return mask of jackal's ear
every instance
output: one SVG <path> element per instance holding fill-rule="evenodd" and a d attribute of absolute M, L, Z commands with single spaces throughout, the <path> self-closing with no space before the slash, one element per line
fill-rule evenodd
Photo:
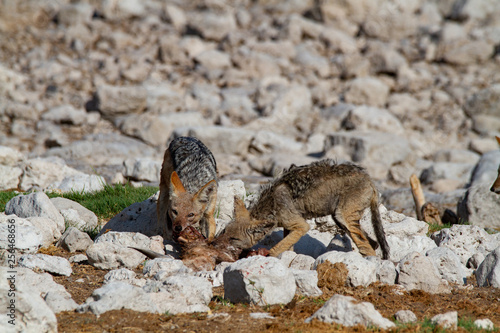
<path fill-rule="evenodd" d="M 495 136 L 496 139 L 499 145 L 500 145 L 500 137 L 499 136 Z"/>
<path fill-rule="evenodd" d="M 199 201 L 200 202 L 205 203 L 209 202 L 216 192 L 217 186 L 216 180 L 212 180 L 206 184 L 201 188 L 198 191 L 194 196 L 195 200 Z"/>
<path fill-rule="evenodd" d="M 236 196 L 234 198 L 234 219 L 238 220 L 239 219 L 243 219 L 248 218 L 250 217 L 249 212 L 246 208 L 244 204 L 243 200 Z"/>
<path fill-rule="evenodd" d="M 183 192 L 187 192 L 186 191 L 176 171 L 173 171 L 171 175 L 171 180 L 170 178 L 171 183 L 170 192 L 171 195 L 176 195 Z"/>

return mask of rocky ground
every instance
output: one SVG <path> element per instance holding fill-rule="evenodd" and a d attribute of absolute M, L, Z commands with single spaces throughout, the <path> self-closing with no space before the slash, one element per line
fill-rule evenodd
<path fill-rule="evenodd" d="M 352 161 L 364 166 L 375 180 L 382 196 L 381 201 L 388 210 L 416 216 L 408 179 L 413 173 L 420 177 L 427 200 L 437 206 L 442 216 L 447 208 L 447 216 L 492 231 L 500 228 L 500 196 L 489 191 L 500 163 L 500 151 L 493 136 L 500 135 L 500 3 L 495 0 L 419 0 L 221 1 L 99 0 L 77 1 L 5 1 L 0 2 L 0 189 L 28 191 L 35 189 L 70 190 L 98 190 L 104 182 L 157 184 L 163 152 L 171 138 L 181 135 L 196 135 L 214 152 L 222 180 L 243 180 L 247 193 L 257 193 L 259 185 L 292 163 L 305 164 L 323 157 Z M 57 217 L 36 244 L 46 246 L 62 236 L 61 223 Z M 425 254 L 428 240 L 411 244 Z M 470 251 L 471 257 L 479 252 L 483 259 L 493 248 Z M 377 302 L 376 307 L 387 318 L 393 315 Z M 394 262 L 409 254 L 400 252 Z M 488 316 L 498 326 L 499 318 Z"/>

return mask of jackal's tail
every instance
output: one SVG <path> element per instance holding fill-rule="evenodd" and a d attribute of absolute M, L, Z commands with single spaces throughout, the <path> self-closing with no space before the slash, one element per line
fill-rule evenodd
<path fill-rule="evenodd" d="M 390 252 L 388 243 L 387 242 L 383 226 L 382 221 L 378 208 L 378 195 L 376 190 L 374 188 L 374 194 L 371 201 L 370 206 L 372 219 L 372 223 L 375 233 L 378 242 L 381 248 L 383 257 L 384 260 L 388 260 Z"/>

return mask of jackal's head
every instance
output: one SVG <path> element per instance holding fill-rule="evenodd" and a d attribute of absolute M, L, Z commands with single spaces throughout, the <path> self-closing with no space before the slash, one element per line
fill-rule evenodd
<path fill-rule="evenodd" d="M 267 233 L 274 229 L 276 223 L 251 219 L 249 212 L 240 198 L 235 197 L 234 202 L 234 220 L 226 226 L 224 233 L 234 247 L 241 249 L 248 249 L 250 248 L 264 238 Z"/>
<path fill-rule="evenodd" d="M 215 180 L 210 181 L 201 188 L 194 194 L 192 194 L 186 191 L 177 173 L 174 171 L 171 176 L 170 197 L 170 205 L 168 212 L 172 222 L 172 227 L 174 234 L 174 240 L 187 227 L 197 224 L 203 216 L 216 190 L 217 185 Z"/>

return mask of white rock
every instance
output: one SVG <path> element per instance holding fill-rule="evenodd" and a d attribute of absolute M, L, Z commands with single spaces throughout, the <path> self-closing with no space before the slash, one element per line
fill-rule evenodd
<path fill-rule="evenodd" d="M 486 287 L 491 286 L 496 288 L 500 288 L 500 246 L 495 249 L 495 250 L 488 254 L 484 260 L 479 266 L 475 272 L 477 282 L 479 287 Z"/>
<path fill-rule="evenodd" d="M 325 152 L 328 154 L 336 154 L 338 150 L 350 160 L 366 167 L 370 176 L 376 179 L 385 179 L 390 167 L 395 164 L 404 161 L 409 155 L 411 150 L 408 142 L 405 138 L 390 133 L 374 132 L 350 131 L 338 132 L 332 134 L 328 134 L 325 143 Z M 384 159 L 378 158 L 384 155 Z"/>
<path fill-rule="evenodd" d="M 94 9 L 90 4 L 84 3 L 76 3 L 74 4 L 70 4 L 62 6 L 57 16 L 58 23 L 63 25 L 70 26 L 81 24 L 86 24 L 91 21 Z"/>
<path fill-rule="evenodd" d="M 106 183 L 104 177 L 96 175 L 78 174 L 65 177 L 60 181 L 55 182 L 47 186 L 47 189 L 52 190 L 59 190 L 64 193 L 69 192 L 75 192 L 84 193 L 97 192 L 103 190 Z"/>
<path fill-rule="evenodd" d="M 213 287 L 218 287 L 223 285 L 223 271 L 219 271 L 215 270 L 217 271 L 203 271 L 193 272 L 192 274 L 195 276 L 201 277 L 206 279 L 211 283 Z"/>
<path fill-rule="evenodd" d="M 389 235 L 387 237 L 387 241 L 391 250 L 390 253 L 390 260 L 396 262 L 400 261 L 404 257 L 410 253 L 413 252 L 425 253 L 430 250 L 437 247 L 435 242 L 430 238 L 426 236 L 417 236 L 402 238 L 395 236 Z"/>
<path fill-rule="evenodd" d="M 70 252 L 82 251 L 86 251 L 89 246 L 93 245 L 93 241 L 87 233 L 81 231 L 74 227 L 69 227 L 62 236 L 56 245 L 61 247 L 66 250 Z"/>
<path fill-rule="evenodd" d="M 436 267 L 435 267 L 430 259 L 417 252 L 412 252 L 403 258 L 399 263 L 397 268 L 398 268 L 399 273 L 397 282 L 408 290 L 418 289 L 430 293 L 449 293 L 450 291 L 449 285 L 441 277 Z"/>
<path fill-rule="evenodd" d="M 296 285 L 293 273 L 282 264 L 279 259 L 270 257 L 255 256 L 248 258 L 242 259 L 228 266 L 224 271 L 224 297 L 235 303 L 239 302 L 256 304 L 260 305 L 285 304 L 291 301 L 296 291 Z"/>
<path fill-rule="evenodd" d="M 141 141 L 128 136 L 117 133 L 99 133 L 85 136 L 85 139 L 74 141 L 67 145 L 62 147 L 57 147 L 47 150 L 46 155 L 54 157 L 59 157 L 65 160 L 71 160 L 86 165 L 98 166 L 107 165 L 122 165 L 123 161 L 128 158 L 141 157 L 159 157 L 160 154 L 152 147 Z M 50 175 L 54 176 L 53 170 L 55 169 L 64 171 L 64 166 L 53 166 L 50 170 Z M 67 175 L 63 175 L 64 176 L 57 179 L 61 180 Z"/>
<path fill-rule="evenodd" d="M 57 224 L 54 220 L 44 217 L 30 217 L 26 219 L 36 228 L 41 232 L 43 239 L 43 247 L 47 247 L 54 243 L 54 242 L 59 240 L 62 236 Z"/>
<path fill-rule="evenodd" d="M 169 276 L 173 275 L 190 273 L 192 271 L 183 264 L 182 260 L 175 259 L 171 258 L 157 258 L 155 259 L 149 260 L 144 264 L 143 273 L 146 277 L 152 277 L 154 276 L 156 280 L 162 280 Z"/>
<path fill-rule="evenodd" d="M 313 265 L 314 265 L 315 259 L 311 256 L 306 255 L 302 254 L 297 254 L 292 260 L 289 265 L 288 267 L 292 269 L 309 270 L 311 270 Z"/>
<path fill-rule="evenodd" d="M 391 261 L 387 260 L 383 260 L 376 256 L 369 256 L 371 257 L 366 257 L 366 261 L 367 260 L 376 264 L 377 265 L 376 272 L 377 281 L 386 284 L 391 285 L 395 284 L 397 276 L 396 266 Z"/>
<path fill-rule="evenodd" d="M 366 326 L 375 326 L 384 329 L 395 327 L 395 324 L 389 320 L 385 318 L 374 308 L 373 304 L 366 302 L 359 303 L 354 297 L 345 296 L 337 294 L 332 297 L 317 311 L 310 317 L 306 319 L 306 323 L 310 323 L 314 318 L 327 323 L 335 323 L 347 326 L 354 326 L 360 324 Z"/>
<path fill-rule="evenodd" d="M 23 191 L 28 191 L 34 188 L 46 189 L 50 185 L 61 181 L 66 177 L 81 174 L 81 172 L 67 166 L 65 162 L 61 158 L 55 157 L 48 157 L 46 158 L 38 158 L 30 159 L 23 163 L 22 166 L 24 172 L 21 179 L 20 188 Z M 57 169 L 57 173 L 53 171 Z"/>
<path fill-rule="evenodd" d="M 317 285 L 318 281 L 318 275 L 316 270 L 312 270 L 291 269 L 294 276 L 297 287 L 297 293 L 307 296 L 315 297 L 320 296 L 324 293 L 319 289 Z"/>
<path fill-rule="evenodd" d="M 459 204 L 457 213 L 460 219 L 467 221 L 472 225 L 484 228 L 488 227 L 492 228 L 496 228 L 500 227 L 500 222 L 496 217 L 500 215 L 500 196 L 497 194 L 490 191 L 490 188 L 496 178 L 496 173 L 489 182 L 478 183 L 474 180 L 474 185 L 468 188 L 463 200 Z M 476 179 L 481 176 L 475 177 L 476 171 L 472 177 Z"/>
<path fill-rule="evenodd" d="M 399 322 L 404 324 L 407 323 L 413 323 L 417 321 L 418 319 L 417 317 L 412 311 L 408 310 L 401 310 L 395 313 L 395 319 Z"/>
<path fill-rule="evenodd" d="M 72 272 L 71 265 L 67 259 L 61 257 L 53 256 L 42 254 L 25 254 L 20 257 L 18 262 L 19 266 L 28 268 L 33 269 L 38 269 L 55 274 L 59 275 L 70 276 Z"/>
<path fill-rule="evenodd" d="M 246 156 L 252 139 L 255 132 L 239 128 L 232 128 L 220 126 L 204 126 L 202 127 L 193 127 L 177 128 L 174 132 L 174 137 L 183 136 L 193 136 L 199 139 L 215 154 L 230 154 Z"/>
<path fill-rule="evenodd" d="M 75 227 L 82 231 L 89 231 L 95 228 L 98 223 L 98 219 L 95 213 L 86 208 L 80 204 L 74 201 L 61 197 L 58 197 L 50 199 L 51 201 L 65 219 L 65 223 L 70 226 Z"/>
<path fill-rule="evenodd" d="M 376 273 L 377 265 L 367 260 L 361 256 L 361 254 L 354 252 L 343 252 L 331 251 L 322 255 L 317 258 L 313 267 L 315 269 L 321 263 L 328 261 L 334 264 L 338 262 L 344 263 L 347 267 L 348 271 L 347 283 L 351 286 L 355 287 L 358 286 L 367 286 L 376 281 Z"/>
<path fill-rule="evenodd" d="M 26 218 L 35 216 L 48 218 L 54 220 L 57 224 L 59 232 L 63 232 L 65 228 L 64 218 L 53 204 L 45 193 L 41 192 L 36 192 L 25 195 L 19 195 L 11 199 L 5 206 L 5 213 L 9 215 L 13 214 L 22 218 Z"/>
<path fill-rule="evenodd" d="M 56 313 L 63 311 L 72 311 L 77 307 L 77 303 L 72 298 L 68 291 L 61 285 L 54 281 L 52 275 L 45 273 L 38 274 L 27 268 L 19 267 L 17 270 L 17 283 L 24 288 L 28 288 L 44 299 L 49 307 Z"/>
<path fill-rule="evenodd" d="M 132 179 L 136 181 L 160 182 L 161 161 L 154 160 L 149 158 L 137 158 L 135 159 L 128 159 L 124 161 L 124 167 L 125 169 L 124 176 Z"/>
<path fill-rule="evenodd" d="M 159 313 L 159 309 L 154 303 L 148 293 L 147 293 L 141 288 L 122 282 L 111 282 L 98 289 L 94 290 L 91 296 L 82 304 L 76 310 L 81 313 L 86 312 L 90 312 L 98 316 L 110 310 L 117 310 L 128 309 L 141 312 Z"/>
<path fill-rule="evenodd" d="M 114 269 L 122 267 L 133 269 L 137 267 L 146 257 L 141 253 L 133 249 L 128 248 L 108 242 L 100 242 L 92 245 L 87 249 L 86 254 L 88 258 L 88 262 L 95 267 L 101 269 Z"/>
<path fill-rule="evenodd" d="M 263 313 L 259 312 L 260 313 L 250 313 L 250 318 L 255 319 L 274 319 L 276 318 L 267 313 Z"/>
<path fill-rule="evenodd" d="M 495 329 L 494 328 L 494 324 L 491 320 L 486 318 L 487 319 L 478 319 L 474 321 L 474 325 L 480 329 L 491 330 Z"/>
<path fill-rule="evenodd" d="M 148 237 L 140 233 L 126 232 L 120 232 L 110 231 L 100 235 L 95 239 L 95 243 L 107 242 L 111 243 L 125 247 L 136 247 L 140 248 L 147 249 L 163 254 L 164 253 L 162 239 L 159 237 Z"/>
<path fill-rule="evenodd" d="M 20 167 L 2 165 L 0 163 L 0 175 L 1 173 L 0 182 L 0 190 L 4 190 L 17 189 L 19 186 L 22 173 L 23 175 L 23 171 Z"/>
<path fill-rule="evenodd" d="M 34 227 L 32 223 L 25 219 L 22 219 L 14 215 L 5 215 L 5 213 L 0 213 L 0 253 L 3 260 L 1 261 L 3 265 L 7 266 L 7 251 L 11 252 L 13 249 L 17 257 L 18 253 L 36 253 L 43 243 L 43 236 L 41 232 L 38 228 Z"/>
<path fill-rule="evenodd" d="M 203 128 L 209 124 L 207 120 L 202 116 L 200 112 L 183 112 L 155 115 L 148 112 L 143 114 L 126 116 L 120 119 L 118 126 L 122 132 L 128 135 L 137 137 L 144 141 L 150 145 L 157 146 L 163 148 L 167 145 L 172 134 L 176 132 L 176 129 L 188 127 L 201 127 Z"/>
<path fill-rule="evenodd" d="M 170 276 L 161 283 L 157 282 L 153 285 L 147 285 L 143 288 L 149 291 L 149 295 L 154 303 L 159 309 L 161 313 L 167 312 L 172 314 L 198 312 L 209 312 L 208 304 L 212 297 L 212 284 L 206 279 L 202 277 L 181 275 L 182 276 Z"/>
<path fill-rule="evenodd" d="M 444 328 L 455 329 L 457 328 L 458 322 L 458 312 L 456 311 L 453 311 L 442 314 L 439 314 L 431 318 L 431 322 Z"/>
<path fill-rule="evenodd" d="M 9 285 L 7 270 L 0 266 L 0 273 L 1 277 L 0 284 L 0 291 L 4 296 L 0 298 L 0 314 L 3 319 L 0 323 L 0 331 L 5 332 L 57 332 L 57 320 L 54 313 L 43 299 L 33 289 L 22 286 L 19 283 L 15 285 L 15 297 L 8 297 L 12 289 Z"/>
<path fill-rule="evenodd" d="M 486 254 L 492 251 L 499 246 L 498 242 L 487 233 L 484 229 L 477 226 L 465 225 L 453 225 L 450 229 L 446 228 L 434 233 L 431 237 L 432 237 L 438 246 L 442 247 L 446 247 L 450 249 L 458 255 L 463 265 L 466 265 L 470 257 L 474 254 L 479 252 L 480 253 Z"/>
<path fill-rule="evenodd" d="M 135 272 L 125 268 L 121 268 L 119 269 L 115 269 L 108 272 L 104 277 L 103 283 L 106 284 L 113 282 L 123 282 L 131 284 L 135 279 L 137 274 Z"/>
<path fill-rule="evenodd" d="M 432 261 L 434 265 L 438 270 L 441 277 L 449 282 L 458 284 L 462 285 L 466 283 L 466 279 L 471 273 L 461 262 L 459 257 L 451 250 L 445 247 L 439 247 L 430 250 L 426 252 L 426 256 Z"/>
<path fill-rule="evenodd" d="M 77 254 L 68 258 L 68 261 L 71 263 L 81 263 L 88 260 L 88 257 L 86 255 L 82 254 Z"/>
<path fill-rule="evenodd" d="M 400 121 L 386 109 L 385 109 L 363 105 L 355 107 L 347 113 L 346 117 L 342 121 L 342 128 L 347 130 L 370 131 L 374 131 L 385 132 L 400 135 L 404 133 L 404 128 Z"/>
<path fill-rule="evenodd" d="M 77 109 L 70 105 L 63 105 L 56 107 L 52 108 L 43 114 L 42 113 L 41 119 L 51 121 L 57 123 L 62 123 L 66 124 L 69 123 L 75 125 L 82 125 L 86 121 L 87 115 L 86 111 L 83 109 Z"/>
<path fill-rule="evenodd" d="M 16 165 L 24 159 L 24 155 L 21 152 L 14 148 L 0 145 L 0 165 L 7 166 L 11 166 L 11 167 Z"/>
<path fill-rule="evenodd" d="M 216 234 L 218 234 L 225 229 L 226 225 L 232 220 L 234 211 L 234 198 L 237 197 L 241 199 L 246 196 L 246 190 L 243 181 L 239 180 L 221 180 L 218 184 L 217 194 L 216 209 L 216 220 L 217 218 Z"/>
<path fill-rule="evenodd" d="M 145 108 L 147 104 L 147 92 L 145 88 L 140 86 L 120 86 L 102 85 L 97 87 L 97 91 L 96 92 L 98 100 L 98 106 L 102 116 L 109 119 L 121 115 L 132 113 L 141 113 Z"/>
<path fill-rule="evenodd" d="M 350 84 L 348 89 L 345 94 L 345 99 L 347 103 L 358 104 L 365 104 L 371 106 L 380 107 L 384 107 L 387 101 L 389 94 L 389 87 L 384 83 L 378 79 L 373 77 L 366 77 L 364 78 L 357 78 L 353 80 Z"/>
<path fill-rule="evenodd" d="M 236 29 L 236 21 L 233 12 L 231 11 L 221 13 L 209 12 L 207 11 L 202 13 L 193 13 L 188 21 L 191 26 L 195 29 L 199 31 L 205 39 L 220 41 L 228 34 Z"/>

